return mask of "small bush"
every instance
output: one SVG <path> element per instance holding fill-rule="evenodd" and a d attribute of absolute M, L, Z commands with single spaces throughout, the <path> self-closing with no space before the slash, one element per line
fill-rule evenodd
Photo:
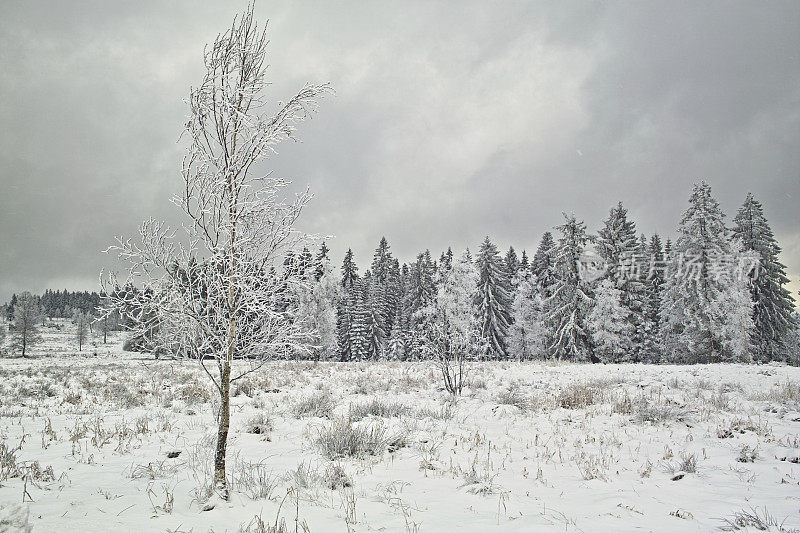
<path fill-rule="evenodd" d="M 749 511 L 745 510 L 735 512 L 732 518 L 722 519 L 724 524 L 718 528 L 723 531 L 736 531 L 753 529 L 759 531 L 767 531 L 773 529 L 780 533 L 798 533 L 797 529 L 788 529 L 784 528 L 783 523 L 778 522 L 774 517 L 770 515 L 766 508 L 763 511 L 763 517 L 758 509 L 751 508 Z"/>
<path fill-rule="evenodd" d="M 386 418 L 397 417 L 408 411 L 408 407 L 401 403 L 382 400 L 375 398 L 366 402 L 359 404 L 350 405 L 350 416 L 355 422 L 369 416 Z"/>
<path fill-rule="evenodd" d="M 571 384 L 561 390 L 557 396 L 556 401 L 558 406 L 567 409 L 581 409 L 597 403 L 601 401 L 603 396 L 602 391 L 597 385 L 590 383 Z"/>
<path fill-rule="evenodd" d="M 310 417 L 329 418 L 335 406 L 333 399 L 330 393 L 326 391 L 319 391 L 297 401 L 292 408 L 292 414 L 297 418 Z"/>
<path fill-rule="evenodd" d="M 675 463 L 667 463 L 665 467 L 666 471 L 670 474 L 683 473 L 697 473 L 697 459 L 695 454 L 690 454 L 682 453 L 680 459 Z"/>
<path fill-rule="evenodd" d="M 295 470 L 290 471 L 288 477 L 295 487 L 299 489 L 309 489 L 314 487 L 319 484 L 321 476 L 318 471 L 308 464 L 301 462 Z"/>
<path fill-rule="evenodd" d="M 747 463 L 753 463 L 758 457 L 758 447 L 751 447 L 747 445 L 743 445 L 740 450 L 737 459 L 738 462 Z"/>
<path fill-rule="evenodd" d="M 388 435 L 385 428 L 382 424 L 373 424 L 369 426 L 356 426 L 347 420 L 340 420 L 320 430 L 314 440 L 314 444 L 323 455 L 329 459 L 333 460 L 342 458 L 371 456 L 380 455 L 385 451 L 391 442 L 395 442 L 399 438 L 395 435 Z"/>
<path fill-rule="evenodd" d="M 259 435 L 268 435 L 274 428 L 273 422 L 267 414 L 263 413 L 258 413 L 247 422 L 246 429 L 247 433 Z"/>
<path fill-rule="evenodd" d="M 326 471 L 322 480 L 326 487 L 331 490 L 336 490 L 344 488 L 352 487 L 353 483 L 351 478 L 347 474 L 341 465 L 337 464 L 331 464 Z"/>
<path fill-rule="evenodd" d="M 517 383 L 511 383 L 496 396 L 497 403 L 504 405 L 510 405 L 516 407 L 521 410 L 524 411 L 528 410 L 530 406 L 530 400 L 522 391 L 520 385 Z"/>
<path fill-rule="evenodd" d="M 775 386 L 771 390 L 764 392 L 755 394 L 750 397 L 754 400 L 769 401 L 783 404 L 791 402 L 796 402 L 800 403 L 800 383 L 786 379 L 788 380 Z"/>
<path fill-rule="evenodd" d="M 637 405 L 635 409 L 635 420 L 640 423 L 649 422 L 654 424 L 667 422 L 675 418 L 675 411 L 670 407 L 666 405 L 653 404 L 645 401 Z"/>
<path fill-rule="evenodd" d="M 255 387 L 251 381 L 246 379 L 245 379 L 234 382 L 231 392 L 231 396 L 236 397 L 242 395 L 252 398 L 255 393 Z"/>
<path fill-rule="evenodd" d="M 280 482 L 279 476 L 275 475 L 266 464 L 243 461 L 236 465 L 233 476 L 234 485 L 236 486 L 253 500 L 260 500 L 269 499 Z"/>

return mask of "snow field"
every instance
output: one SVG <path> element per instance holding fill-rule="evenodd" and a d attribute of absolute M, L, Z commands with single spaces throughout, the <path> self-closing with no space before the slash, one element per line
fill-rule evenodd
<path fill-rule="evenodd" d="M 487 362 L 471 364 L 468 390 L 458 399 L 444 392 L 436 366 L 430 362 L 315 363 L 275 361 L 233 385 L 232 431 L 228 447 L 228 467 L 233 489 L 232 502 L 208 501 L 215 434 L 215 391 L 195 361 L 156 361 L 120 351 L 117 345 L 91 347 L 81 356 L 64 348 L 29 360 L 3 359 L 0 374 L 0 518 L 28 513 L 34 531 L 266 531 L 285 520 L 287 531 L 482 531 L 707 531 L 747 522 L 742 513 L 769 515 L 787 531 L 800 526 L 800 369 L 794 367 L 726 365 L 666 366 Z M 55 348 L 55 337 L 40 350 Z"/>

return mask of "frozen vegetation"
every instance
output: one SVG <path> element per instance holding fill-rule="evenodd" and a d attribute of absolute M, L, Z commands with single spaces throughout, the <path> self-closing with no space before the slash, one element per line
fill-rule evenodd
<path fill-rule="evenodd" d="M 275 108 L 267 98 L 267 26 L 255 19 L 252 3 L 203 53 L 204 77 L 189 92 L 180 193 L 171 199 L 184 217 L 177 227 L 148 217 L 134 239 L 119 236 L 109 250 L 126 268 L 101 274 L 101 292 L 14 293 L 0 316 L 0 531 L 239 531 L 243 532 L 358 531 L 796 531 L 800 526 L 800 372 L 800 323 L 779 246 L 760 202 L 750 193 L 729 224 L 707 181 L 695 183 L 672 240 L 642 234 L 620 201 L 594 234 L 574 213 L 543 235 L 533 258 L 510 248 L 504 256 L 488 235 L 476 249 L 433 255 L 427 249 L 403 265 L 382 237 L 369 267 L 360 273 L 351 249 L 335 272 L 326 243 L 299 230 L 301 214 L 312 197 L 308 190 L 287 199 L 289 181 L 259 170 L 333 92 L 332 85 L 308 83 Z"/>
<path fill-rule="evenodd" d="M 436 362 L 348 362 L 275 361 L 234 384 L 231 402 L 233 418 L 228 453 L 229 502 L 211 499 L 218 395 L 196 361 L 162 360 L 121 351 L 122 336 L 113 333 L 107 346 L 95 335 L 81 354 L 74 349 L 75 323 L 57 320 L 41 330 L 43 339 L 31 358 L 4 359 L 0 372 L 0 529 L 29 522 L 34 531 L 273 531 L 285 521 L 285 531 L 660 531 L 758 530 L 789 531 L 800 527 L 800 368 L 780 365 L 598 365 L 549 362 L 471 362 L 461 397 L 445 392 Z"/>

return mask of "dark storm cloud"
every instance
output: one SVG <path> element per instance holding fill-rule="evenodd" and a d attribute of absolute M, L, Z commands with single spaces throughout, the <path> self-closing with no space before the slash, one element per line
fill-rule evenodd
<path fill-rule="evenodd" d="M 672 234 L 694 180 L 707 179 L 730 217 L 750 190 L 762 201 L 782 245 L 793 282 L 800 278 L 800 231 L 797 212 L 800 184 L 800 5 L 794 2 L 454 3 L 261 3 L 256 15 L 270 20 L 272 86 L 269 90 L 277 103 L 309 81 L 332 81 L 338 95 L 322 104 L 320 114 L 301 128 L 302 143 L 285 144 L 268 167 L 316 193 L 303 221 L 305 230 L 337 235 L 331 243 L 337 263 L 346 247 L 352 247 L 363 269 L 380 237 L 386 235 L 396 255 L 408 261 L 421 249 L 475 246 L 487 232 L 504 245 L 532 249 L 543 231 L 560 222 L 562 211 L 574 211 L 596 230 L 611 205 L 622 199 L 643 231 Z M 5 2 L 0 28 L 0 299 L 23 289 L 96 287 L 97 273 L 109 260 L 100 253 L 117 234 L 134 235 L 138 222 L 149 216 L 173 219 L 168 197 L 177 190 L 182 145 L 177 142 L 186 111 L 182 98 L 202 76 L 201 50 L 245 3 L 98 2 Z"/>

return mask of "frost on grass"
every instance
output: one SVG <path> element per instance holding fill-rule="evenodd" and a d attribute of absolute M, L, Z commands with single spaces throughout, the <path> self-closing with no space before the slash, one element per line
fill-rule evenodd
<path fill-rule="evenodd" d="M 29 533 L 33 530 L 33 526 L 29 521 L 29 510 L 27 505 L 12 503 L 0 502 L 0 531 L 11 533 Z"/>
<path fill-rule="evenodd" d="M 252 434 L 267 436 L 272 431 L 274 426 L 271 418 L 266 414 L 262 412 L 259 412 L 248 420 L 246 427 L 246 432 Z"/>
<path fill-rule="evenodd" d="M 729 532 L 738 531 L 748 531 L 752 530 L 761 531 L 771 531 L 781 533 L 799 533 L 798 529 L 784 527 L 784 522 L 779 522 L 765 507 L 762 511 L 753 507 L 748 510 L 743 510 L 735 512 L 732 517 L 722 519 L 723 523 L 718 529 Z"/>
<path fill-rule="evenodd" d="M 318 430 L 314 440 L 314 444 L 321 454 L 332 460 L 344 458 L 358 458 L 381 455 L 385 450 L 394 451 L 406 446 L 406 435 L 401 432 L 391 432 L 381 423 L 355 424 L 346 419 L 339 419 Z"/>
<path fill-rule="evenodd" d="M 407 405 L 398 402 L 376 398 L 373 398 L 368 401 L 350 405 L 349 415 L 353 421 L 357 421 L 369 417 L 391 418 L 400 416 L 410 411 Z"/>
<path fill-rule="evenodd" d="M 225 517 L 235 510 L 243 531 L 280 526 L 282 518 L 293 532 L 296 512 L 318 531 L 352 528 L 413 531 L 414 523 L 431 530 L 484 531 L 488 524 L 534 531 L 545 519 L 572 530 L 648 528 L 652 523 L 669 524 L 676 530 L 698 524 L 722 525 L 721 516 L 753 532 L 752 511 L 734 516 L 732 510 L 755 507 L 764 523 L 763 505 L 789 529 L 800 527 L 791 506 L 799 441 L 795 428 L 800 410 L 752 396 L 790 397 L 800 371 L 789 367 L 769 367 L 766 374 L 748 372 L 742 365 L 668 366 L 471 362 L 474 377 L 484 385 L 457 398 L 442 389 L 436 365 L 414 362 L 335 363 L 273 362 L 262 373 L 252 374 L 233 403 L 238 417 L 229 450 L 228 479 L 232 496 L 230 504 L 214 498 L 214 422 L 218 406 L 200 394 L 183 394 L 203 383 L 196 367 L 173 361 L 157 361 L 145 366 L 120 354 L 112 360 L 60 359 L 12 362 L 17 371 L 0 368 L 0 398 L 19 415 L 0 418 L 0 501 L 20 501 L 28 479 L 26 502 L 42 531 L 65 531 L 74 512 L 100 523 L 110 515 L 131 530 L 148 514 L 172 531 L 236 531 L 238 526 Z M 128 383 L 144 405 L 127 407 L 128 401 L 109 401 L 106 386 L 116 391 L 120 382 Z M 719 504 L 698 505 L 693 492 L 711 487 L 720 495 Z M 84 480 L 102 475 L 103 481 L 88 488 Z M 367 396 L 349 385 L 357 381 L 370 391 Z M 635 492 L 620 481 L 636 478 Z M 498 410 L 498 404 L 530 407 Z M 381 488 L 391 484 L 396 490 L 390 494 Z M 288 492 L 280 513 L 276 509 Z"/>
<path fill-rule="evenodd" d="M 326 418 L 330 417 L 335 406 L 334 400 L 332 394 L 326 391 L 317 391 L 298 400 L 292 405 L 291 412 L 295 418 L 311 417 Z"/>

